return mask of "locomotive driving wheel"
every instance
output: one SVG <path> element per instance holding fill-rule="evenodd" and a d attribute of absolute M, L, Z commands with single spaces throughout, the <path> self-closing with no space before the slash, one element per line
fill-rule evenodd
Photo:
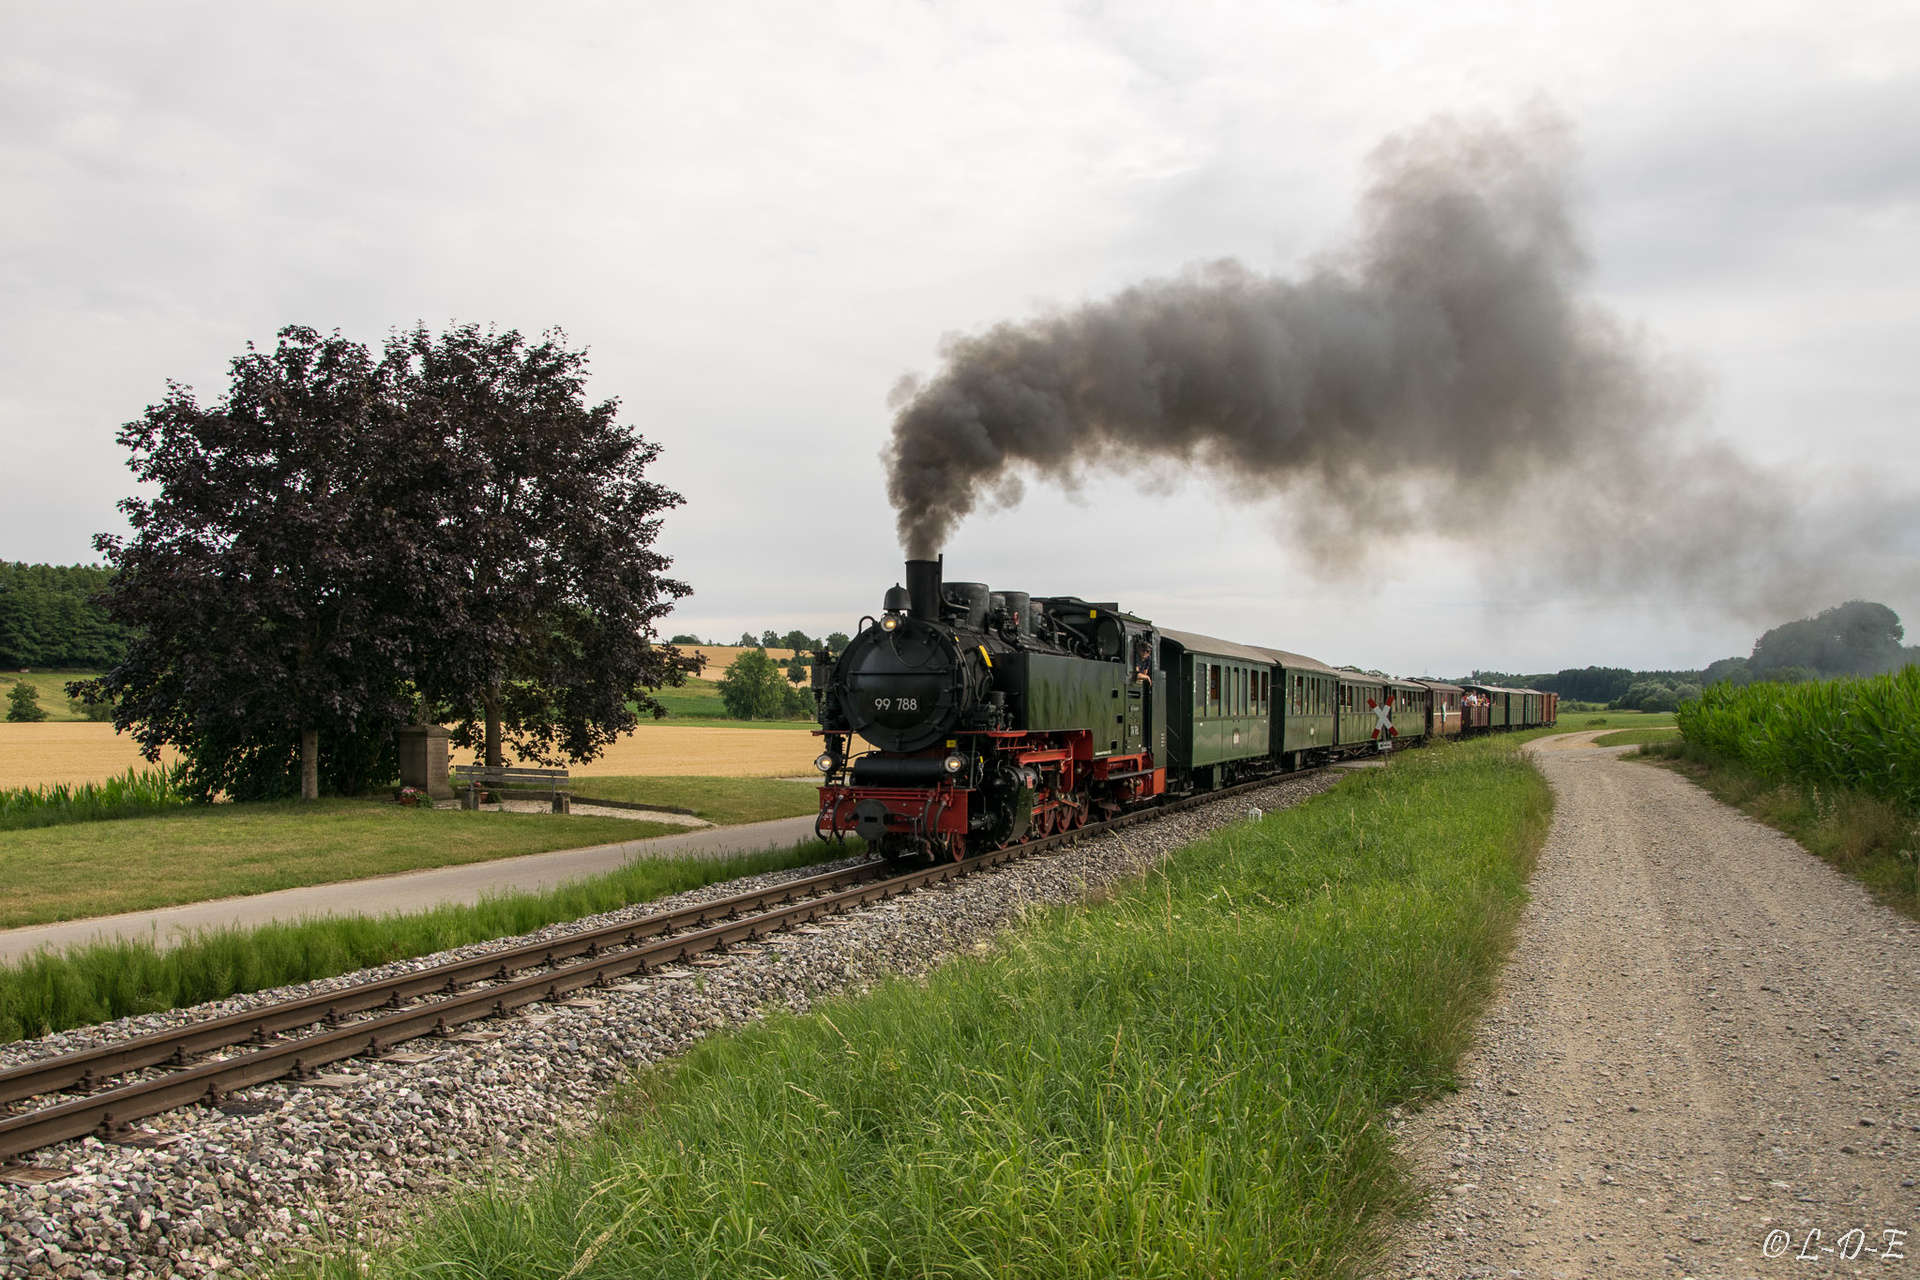
<path fill-rule="evenodd" d="M 1061 813 L 1061 830 L 1076 830 L 1088 824 L 1091 810 L 1090 794 L 1082 792 L 1063 797 Z"/>

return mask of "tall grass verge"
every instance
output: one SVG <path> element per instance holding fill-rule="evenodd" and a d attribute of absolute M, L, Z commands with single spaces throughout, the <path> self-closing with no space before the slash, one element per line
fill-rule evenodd
<path fill-rule="evenodd" d="M 514 1179 L 468 1191 L 438 1206 L 386 1252 L 315 1260 L 310 1269 L 330 1277 L 565 1277 L 1206 1277 L 1357 1274 L 1379 1244 L 1385 1220 L 1417 1197 L 1390 1149 L 1382 1113 L 1446 1088 L 1507 947 L 1552 804 L 1545 784 L 1504 739 L 1411 752 L 1300 807 L 1225 830 L 1185 850 L 1166 870 L 1077 909 L 1039 912 L 989 954 L 951 961 L 922 982 L 901 981 L 704 1042 L 679 1062 L 643 1071 L 616 1093 L 595 1133 L 571 1143 L 529 1183 Z"/>
<path fill-rule="evenodd" d="M 1920 918 L 1920 809 L 1858 791 L 1796 779 L 1777 780 L 1689 740 L 1645 745 L 1635 757 L 1670 767 L 1703 787 L 1713 796 L 1791 837 L 1810 852 L 1861 882 L 1882 902 L 1912 917 Z"/>
<path fill-rule="evenodd" d="M 190 801 L 180 788 L 181 767 L 127 770 L 124 774 L 99 783 L 68 784 L 60 783 L 37 787 L 0 788 L 0 830 L 14 830 L 102 820 L 150 816 L 186 806 Z"/>
<path fill-rule="evenodd" d="M 1920 665 L 1881 675 L 1792 685 L 1754 684 L 1740 688 L 1718 683 L 1679 707 L 1676 721 L 1688 742 L 1726 760 L 1738 762 L 1758 776 L 1773 782 L 1842 789 L 1910 807 L 1920 806 Z"/>
<path fill-rule="evenodd" d="M 731 879 L 817 863 L 841 855 L 838 847 L 808 840 L 786 850 L 700 859 L 649 859 L 540 893 L 515 893 L 486 898 L 471 906 L 447 906 L 419 913 L 303 919 L 297 923 L 201 931 L 163 951 L 152 940 L 91 943 L 59 953 L 44 951 L 0 967 L 0 1043 L 144 1013 L 198 1004 L 232 995 L 318 979 L 492 939 L 517 936 L 560 921 L 577 919 Z"/>

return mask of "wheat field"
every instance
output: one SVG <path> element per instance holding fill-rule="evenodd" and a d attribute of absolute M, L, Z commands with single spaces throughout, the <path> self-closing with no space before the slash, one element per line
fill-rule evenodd
<path fill-rule="evenodd" d="M 594 762 L 572 767 L 577 776 L 671 776 L 694 775 L 738 777 L 795 776 L 809 773 L 820 742 L 813 734 L 797 731 L 645 725 L 622 738 Z M 111 724 L 83 722 L 0 723 L 0 788 L 98 782 L 146 765 L 131 737 L 116 734 Z M 169 764 L 176 758 L 169 751 L 162 759 Z"/>

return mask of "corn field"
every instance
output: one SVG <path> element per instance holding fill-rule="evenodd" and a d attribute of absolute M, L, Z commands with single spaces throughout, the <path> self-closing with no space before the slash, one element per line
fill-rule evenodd
<path fill-rule="evenodd" d="M 1920 805 L 1920 665 L 1887 674 L 1797 685 L 1755 684 L 1737 689 L 1723 683 L 1706 688 L 1700 697 L 1680 704 L 1676 722 L 1686 740 L 1718 755 L 1737 760 L 1768 779 L 1850 789 L 1903 805 Z"/>
<path fill-rule="evenodd" d="M 38 787 L 0 788 L 0 831 L 117 818 L 144 816 L 187 805 L 189 801 L 180 789 L 181 767 L 127 770 L 124 774 L 99 783 L 69 784 L 59 783 Z"/>

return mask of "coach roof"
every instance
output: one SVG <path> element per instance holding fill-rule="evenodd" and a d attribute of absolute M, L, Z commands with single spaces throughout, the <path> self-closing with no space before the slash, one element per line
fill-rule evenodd
<path fill-rule="evenodd" d="M 1273 661 L 1268 652 L 1254 647 L 1213 637 L 1163 628 L 1158 629 L 1160 636 L 1178 643 L 1189 651 L 1206 655 L 1229 657 L 1262 665 L 1266 665 Z"/>
<path fill-rule="evenodd" d="M 1327 664 L 1307 656 L 1287 651 L 1263 647 L 1259 650 L 1271 660 L 1290 670 L 1312 671 L 1318 673 L 1337 676 L 1343 674 Z"/>

